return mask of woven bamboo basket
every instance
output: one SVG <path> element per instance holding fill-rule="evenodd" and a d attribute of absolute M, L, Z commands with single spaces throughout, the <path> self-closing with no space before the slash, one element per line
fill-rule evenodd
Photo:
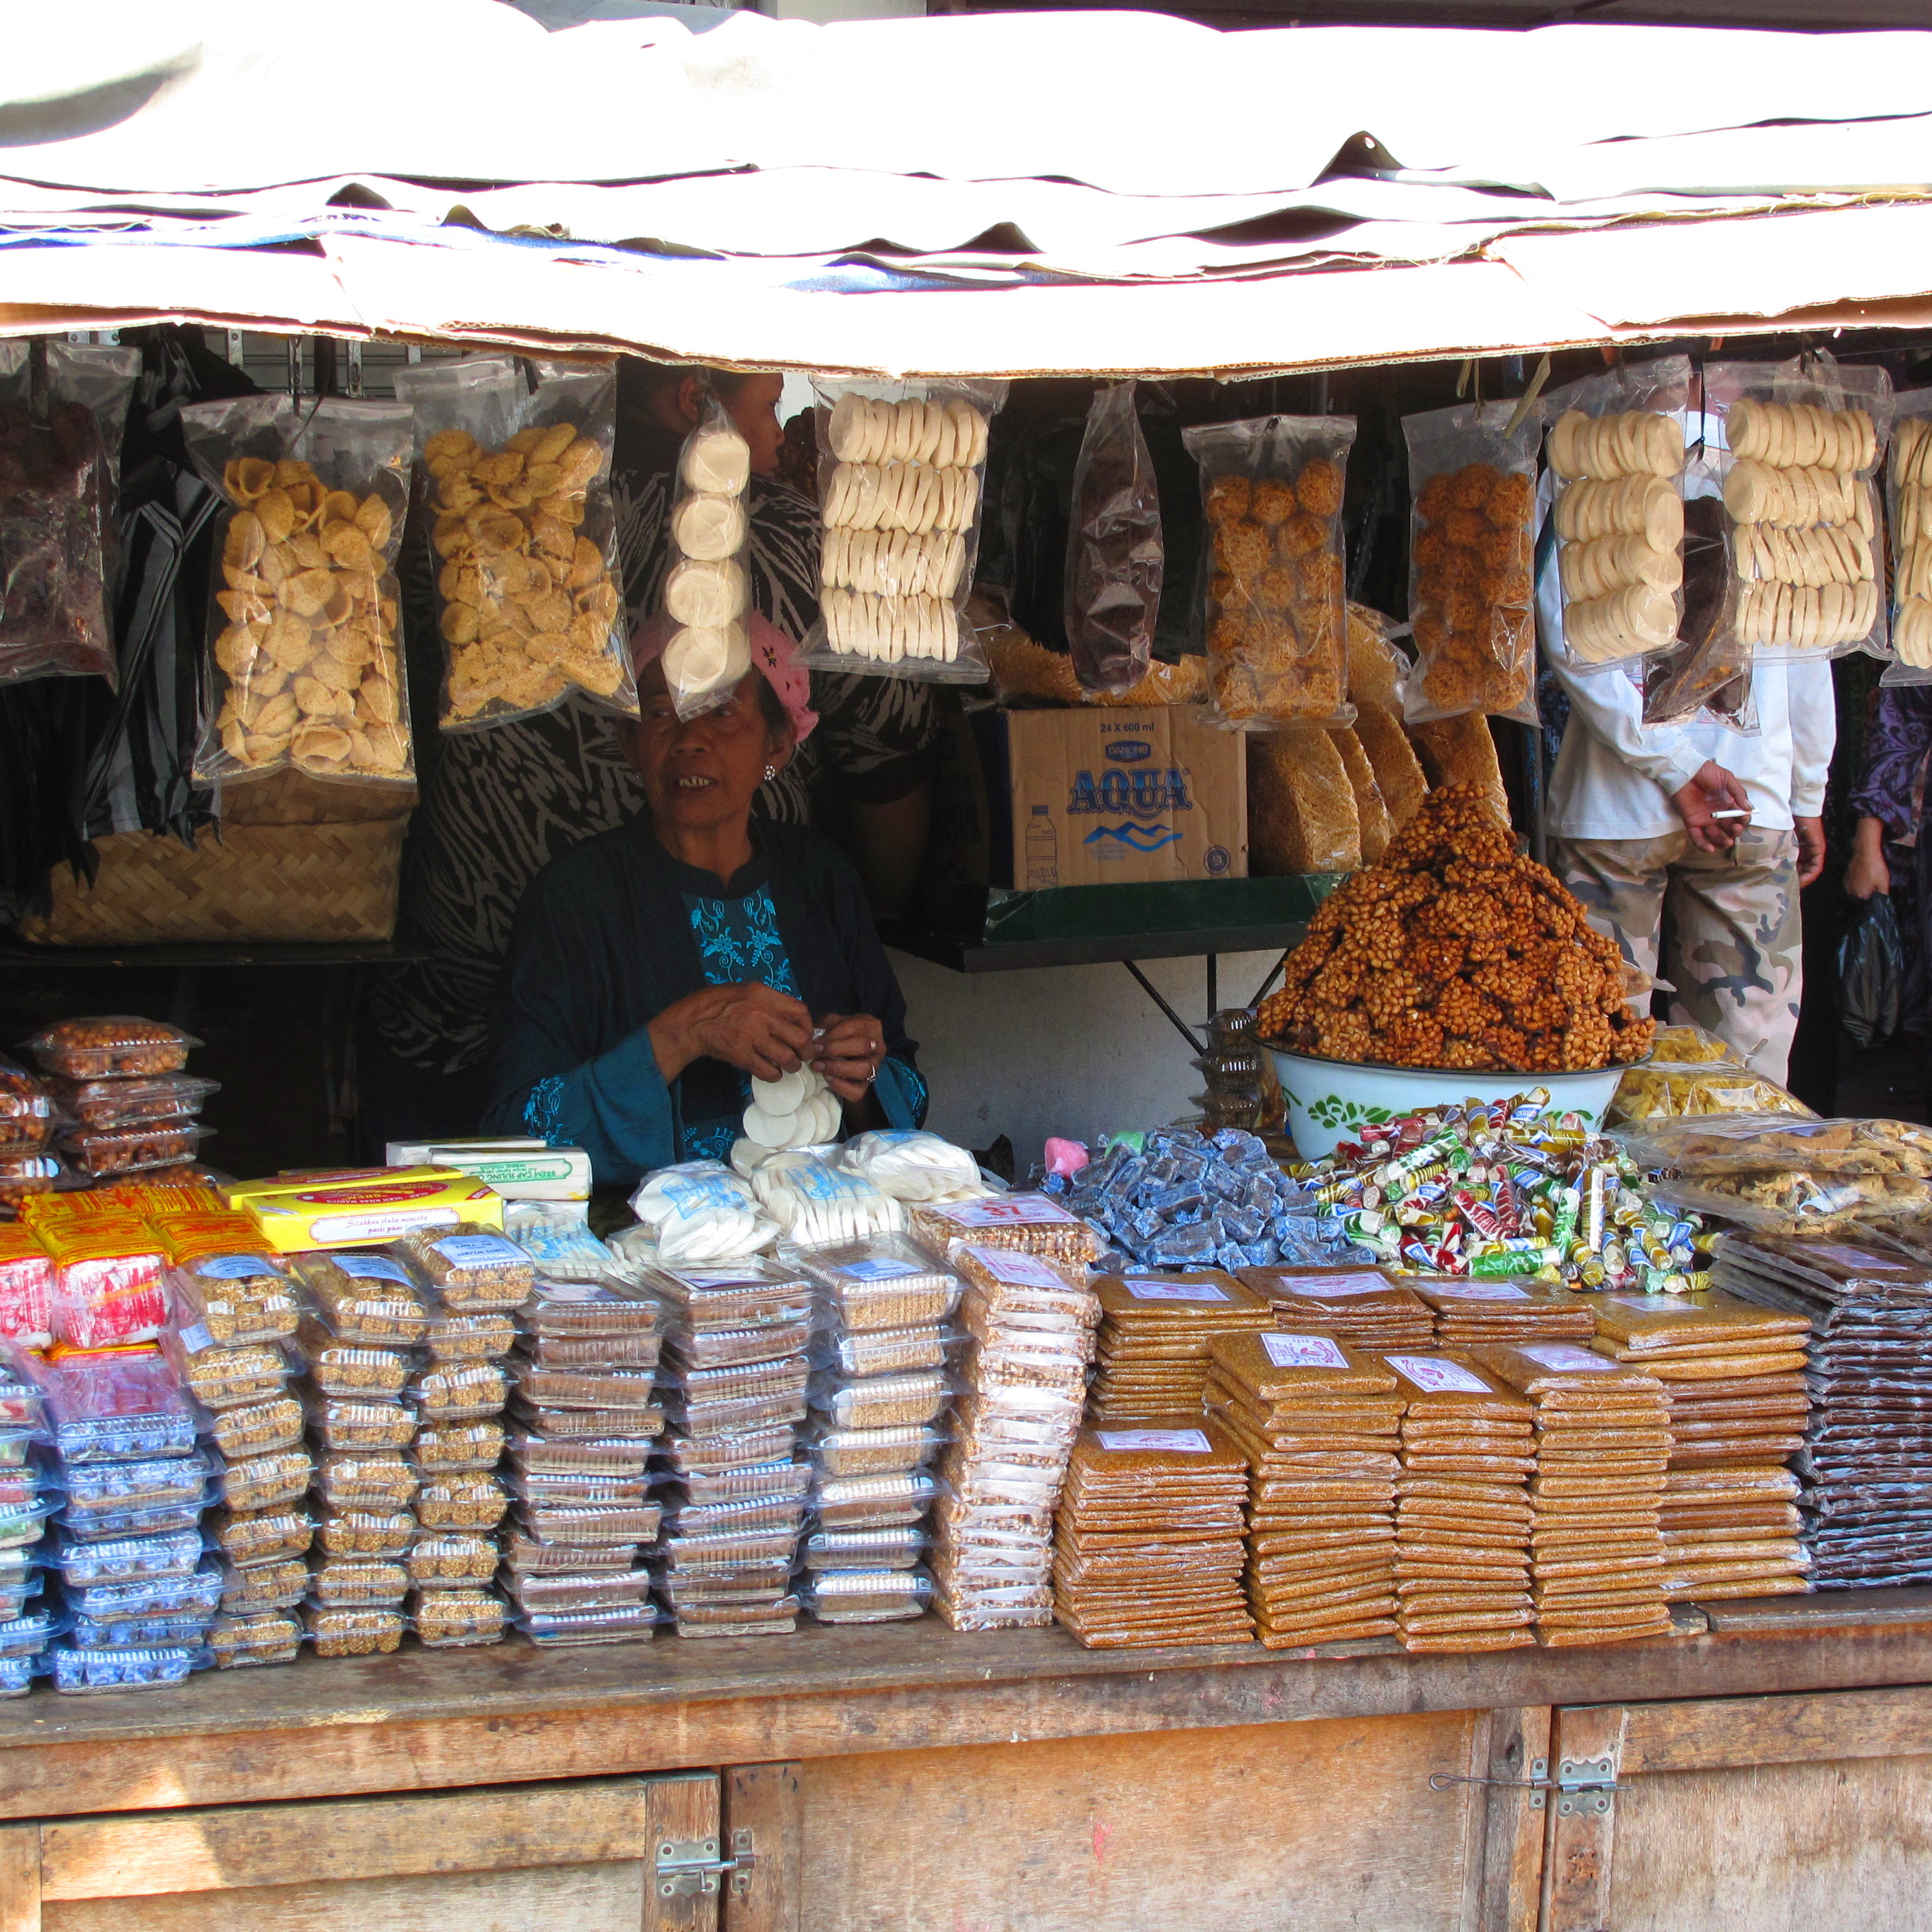
<path fill-rule="evenodd" d="M 53 871 L 52 914 L 20 921 L 20 936 L 33 944 L 78 946 L 232 941 L 386 942 L 393 936 L 406 816 L 358 824 L 229 824 L 220 835 L 206 830 L 192 850 L 174 838 L 139 832 L 112 834 L 98 841 L 100 871 L 92 886 L 62 866 Z"/>

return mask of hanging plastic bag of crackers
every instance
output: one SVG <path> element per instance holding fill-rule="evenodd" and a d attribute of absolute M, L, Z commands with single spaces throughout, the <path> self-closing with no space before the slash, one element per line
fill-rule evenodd
<path fill-rule="evenodd" d="M 1554 647 L 1571 670 L 1586 674 L 1675 649 L 1682 610 L 1684 522 L 1682 489 L 1690 373 L 1688 356 L 1674 356 L 1623 364 L 1546 395 L 1540 406 L 1550 428 L 1546 453 L 1556 488 L 1554 510 L 1562 614 Z"/>
<path fill-rule="evenodd" d="M 1517 404 L 1466 404 L 1403 418 L 1412 492 L 1411 606 L 1418 665 L 1404 688 L 1406 715 L 1411 723 L 1473 712 L 1536 723 L 1532 572 L 1536 464 L 1542 424 L 1532 411 L 1511 430 Z"/>
<path fill-rule="evenodd" d="M 1268 730 L 1291 723 L 1350 724 L 1354 714 L 1348 701 L 1345 579 L 1341 516 L 1347 458 L 1356 432 L 1353 418 L 1274 416 L 1186 429 L 1183 440 L 1199 465 L 1210 543 L 1205 623 L 1213 697 L 1220 722 L 1236 729 Z"/>
<path fill-rule="evenodd" d="M 278 393 L 188 405 L 181 412 L 186 444 L 194 466 L 230 506 L 221 536 L 209 624 L 212 707 L 194 762 L 196 782 L 231 784 L 290 766 L 316 778 L 412 783 L 412 754 L 398 638 L 398 590 L 393 564 L 404 519 L 412 431 L 408 409 L 398 404 L 326 398 L 302 404 Z"/>
<path fill-rule="evenodd" d="M 1118 696 L 1131 689 L 1148 671 L 1164 575 L 1165 553 L 1157 478 L 1136 408 L 1136 384 L 1130 381 L 1102 388 L 1091 404 L 1074 475 L 1064 597 L 1066 623 L 1073 667 L 1084 692 Z"/>
<path fill-rule="evenodd" d="M 614 434 L 615 364 L 479 358 L 398 370 L 394 388 L 415 412 L 418 461 L 426 471 L 440 626 L 448 656 L 439 724 L 447 731 L 480 730 L 554 708 L 575 692 L 624 716 L 638 714 L 608 479 Z"/>
<path fill-rule="evenodd" d="M 1841 365 L 1822 351 L 1780 364 L 1714 362 L 1706 368 L 1706 412 L 1722 420 L 1725 454 L 1720 459 L 1732 572 L 1738 584 L 1734 627 L 1738 642 L 1774 660 L 1836 656 L 1859 650 L 1888 662 L 1892 657 L 1878 515 L 1878 473 L 1886 452 L 1892 415 L 1891 381 L 1882 368 Z"/>
<path fill-rule="evenodd" d="M 689 718 L 725 703 L 752 664 L 748 622 L 751 593 L 746 555 L 750 529 L 745 496 L 750 476 L 750 448 L 715 396 L 705 395 L 697 424 L 682 446 L 678 463 L 679 494 L 668 526 L 674 561 L 664 578 L 662 596 L 665 613 L 677 626 L 662 653 L 667 683 L 680 718 Z"/>
<path fill-rule="evenodd" d="M 121 443 L 130 399 L 141 366 L 136 348 L 19 340 L 0 344 L 0 683 L 45 676 L 98 674 L 118 683 L 111 615 L 116 573 L 115 508 Z"/>
<path fill-rule="evenodd" d="M 983 682 L 989 674 L 983 648 L 964 612 L 977 560 L 984 470 L 992 418 L 1006 399 L 1005 382 L 959 380 L 898 383 L 871 381 L 815 382 L 822 526 L 820 619 L 808 638 L 802 660 L 813 668 L 946 682 Z"/>
<path fill-rule="evenodd" d="M 1891 639 L 1895 658 L 1880 680 L 1884 686 L 1932 682 L 1932 388 L 1900 392 L 1893 398 L 1893 424 L 1888 472 L 1888 494 L 1894 564 Z"/>

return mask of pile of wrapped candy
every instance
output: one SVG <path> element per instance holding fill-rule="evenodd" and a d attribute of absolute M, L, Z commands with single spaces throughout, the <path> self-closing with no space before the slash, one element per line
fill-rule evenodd
<path fill-rule="evenodd" d="M 1280 1262 L 1318 1264 L 1348 1256 L 1351 1238 L 1333 1222 L 1313 1219 L 1314 1199 L 1306 1188 L 1285 1178 L 1262 1138 L 1243 1130 L 1224 1128 L 1209 1138 L 1183 1127 L 1118 1138 L 1100 1156 L 1071 1175 L 1049 1175 L 1042 1186 L 1070 1211 L 1090 1222 L 1129 1263 L 1159 1268 L 1216 1267 L 1230 1270 Z"/>
<path fill-rule="evenodd" d="M 1383 1266 L 1406 1273 L 1487 1278 L 1525 1275 L 1584 1288 L 1682 1293 L 1708 1286 L 1707 1276 L 1695 1269 L 1697 1218 L 1657 1207 L 1640 1187 L 1640 1172 L 1631 1158 L 1576 1114 L 1550 1112 L 1547 1090 L 1538 1088 L 1503 1102 L 1450 1106 L 1413 1114 L 1367 1130 L 1361 1143 L 1342 1142 L 1324 1161 L 1289 1170 L 1312 1191 L 1320 1220 L 1334 1238 L 1370 1249 Z"/>

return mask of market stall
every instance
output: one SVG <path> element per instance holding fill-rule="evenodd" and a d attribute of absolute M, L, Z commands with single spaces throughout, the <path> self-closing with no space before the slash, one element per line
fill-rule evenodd
<path fill-rule="evenodd" d="M 1057 1120 L 1010 1177 L 926 1130 L 909 1044 L 867 1038 L 865 1078 L 821 1060 L 724 1086 L 626 1064 L 662 1106 L 605 1133 L 607 1090 L 529 1059 L 507 1136 L 471 1109 L 393 1142 L 382 1165 L 280 1162 L 245 1132 L 208 1142 L 218 1089 L 184 1028 L 62 988 L 22 1054 L 0 1060 L 0 1927 L 1064 1925 L 1541 1928 L 1910 1923 L 1932 1716 L 1920 1356 L 1932 1324 L 1932 1129 L 1822 1119 L 1718 1039 L 1668 1027 L 1582 907 L 1518 842 L 1535 834 L 1538 651 L 1634 683 L 1646 722 L 1745 722 L 1754 652 L 1924 677 L 1924 396 L 1910 176 L 1928 58 L 1910 36 L 1886 59 L 1718 38 L 1754 124 L 1705 129 L 1694 112 L 1606 88 L 1584 114 L 1580 58 L 1644 72 L 1666 45 L 1649 32 L 1377 37 L 1383 117 L 1179 144 L 1154 108 L 1237 60 L 1345 61 L 1359 36 L 1222 37 L 1134 18 L 1106 49 L 1106 141 L 1014 92 L 1064 22 L 968 19 L 772 38 L 613 22 L 548 37 L 507 9 L 425 9 L 401 32 L 450 86 L 533 76 L 536 182 L 483 128 L 430 136 L 332 44 L 301 44 L 285 166 L 211 148 L 209 104 L 262 62 L 296 58 L 274 36 L 136 49 L 131 105 L 21 128 L 0 338 L 0 552 L 33 533 L 32 608 L 0 614 L 0 728 L 58 807 L 9 847 L 20 957 L 270 946 L 392 950 L 405 826 L 457 753 L 550 717 L 721 712 L 752 676 L 762 560 L 747 441 L 712 393 L 667 464 L 663 572 L 642 594 L 626 550 L 648 519 L 620 485 L 616 350 L 814 373 L 800 453 L 814 620 L 795 642 L 829 676 L 992 700 L 961 727 L 956 796 L 997 803 L 966 884 L 990 918 L 901 920 L 910 949 L 972 973 L 1207 953 L 1211 962 L 1188 1117 Z M 997 182 L 978 180 L 984 131 L 909 127 L 890 174 L 837 121 L 745 115 L 825 83 L 891 90 L 914 46 L 1003 105 Z M 1436 104 L 1495 63 L 1535 114 L 1507 147 Z M 1264 379 L 1152 408 L 1130 380 L 1048 404 L 1046 373 Z M 1264 948 L 1278 962 L 1247 1008 L 1216 1012 L 1214 957 Z M 220 332 L 292 340 L 286 383 L 222 356 Z M 176 176 L 130 197 L 128 145 L 167 138 Z"/>

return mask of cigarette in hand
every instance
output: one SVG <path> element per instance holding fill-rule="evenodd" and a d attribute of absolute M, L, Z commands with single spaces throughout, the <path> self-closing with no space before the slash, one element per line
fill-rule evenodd
<path fill-rule="evenodd" d="M 1728 820 L 1746 818 L 1750 816 L 1750 808 L 1726 808 L 1711 812 L 1707 816 L 1712 820 Z"/>

